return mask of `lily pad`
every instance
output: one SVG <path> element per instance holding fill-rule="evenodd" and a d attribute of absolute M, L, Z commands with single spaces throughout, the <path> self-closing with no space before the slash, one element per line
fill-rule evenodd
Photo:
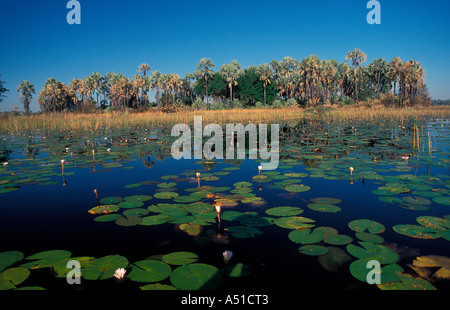
<path fill-rule="evenodd" d="M 91 208 L 88 212 L 93 215 L 106 214 L 114 213 L 115 212 L 119 210 L 119 206 L 115 205 L 100 205 L 102 206 L 97 206 L 93 208 Z"/>
<path fill-rule="evenodd" d="M 329 236 L 324 238 L 324 242 L 328 244 L 335 245 L 345 245 L 350 243 L 354 240 L 350 236 L 338 234 L 337 235 Z"/>
<path fill-rule="evenodd" d="M 198 259 L 198 255 L 192 252 L 172 252 L 174 253 L 167 254 L 162 257 L 162 261 L 168 264 L 175 265 L 181 265 L 190 264 L 196 262 Z"/>
<path fill-rule="evenodd" d="M 71 257 L 71 252 L 64 250 L 51 250 L 42 252 L 26 257 L 26 260 L 33 260 L 33 261 L 20 265 L 23 267 L 31 269 L 37 269 L 49 267 L 55 263 L 59 261 Z"/>
<path fill-rule="evenodd" d="M 223 282 L 223 278 L 218 268 L 211 265 L 199 263 L 194 263 L 179 267 L 174 270 L 170 276 L 170 280 L 173 286 L 181 290 L 207 290 L 209 289 L 214 290 L 219 289 Z"/>
<path fill-rule="evenodd" d="M 350 272 L 355 278 L 363 282 L 367 282 L 367 277 L 369 272 L 373 272 L 373 268 L 367 267 L 369 262 L 373 259 L 370 258 L 364 258 L 353 261 L 349 266 Z M 399 281 L 396 272 L 404 272 L 403 268 L 397 264 L 390 264 L 384 266 L 380 268 L 380 284 L 384 284 Z"/>
<path fill-rule="evenodd" d="M 241 263 L 236 263 L 238 264 L 233 264 L 225 266 L 222 271 L 224 275 L 231 277 L 243 277 L 247 276 L 251 274 L 251 267 L 248 265 Z"/>
<path fill-rule="evenodd" d="M 359 243 L 362 247 L 357 246 L 353 244 L 348 244 L 346 248 L 347 252 L 353 256 L 360 259 L 363 258 L 368 258 L 372 259 L 377 260 L 382 264 L 389 264 L 396 263 L 400 258 L 398 253 L 383 245 L 379 244 L 375 244 L 370 242 L 360 241 Z"/>
<path fill-rule="evenodd" d="M 155 260 L 143 260 L 135 263 L 131 265 L 131 270 L 127 277 L 134 281 L 141 282 L 158 282 L 163 280 L 169 277 L 172 271 L 171 267 L 167 264 L 163 262 Z"/>
<path fill-rule="evenodd" d="M 266 210 L 265 213 L 269 215 L 278 216 L 294 216 L 303 213 L 303 209 L 297 207 L 285 206 L 281 206 L 279 207 L 274 207 Z"/>
<path fill-rule="evenodd" d="M 441 237 L 442 236 L 439 232 L 438 230 L 432 229 L 424 226 L 418 225 L 404 224 L 401 224 L 393 226 L 393 230 L 399 234 L 414 238 L 421 239 L 436 239 Z"/>
<path fill-rule="evenodd" d="M 328 248 L 320 245 L 309 244 L 311 245 L 305 245 L 300 247 L 299 250 L 300 253 L 312 256 L 319 256 L 328 253 Z"/>
<path fill-rule="evenodd" d="M 286 186 L 284 189 L 289 192 L 296 192 L 294 193 L 304 192 L 310 190 L 310 188 L 311 187 L 300 184 L 293 184 Z"/>
<path fill-rule="evenodd" d="M 321 204 L 338 204 L 342 202 L 342 200 L 337 198 L 322 197 L 319 197 L 310 199 L 312 201 L 310 202 Z"/>
<path fill-rule="evenodd" d="M 176 192 L 171 191 L 168 191 L 164 192 L 158 192 L 153 195 L 155 198 L 162 199 L 172 199 L 177 197 L 180 195 Z"/>
<path fill-rule="evenodd" d="M 1 253 L 0 254 L 0 272 L 1 272 L 7 268 L 15 263 L 20 261 L 24 258 L 24 254 L 22 252 L 16 251 L 6 251 Z"/>
<path fill-rule="evenodd" d="M 400 272 L 396 272 L 396 276 L 400 279 L 400 281 L 377 285 L 382 290 L 436 290 L 436 288 L 429 282 L 424 279 L 412 276 L 405 273 Z"/>
<path fill-rule="evenodd" d="M 21 284 L 23 282 L 29 277 L 30 273 L 30 272 L 27 268 L 21 267 L 17 267 L 15 268 L 11 268 L 4 271 L 0 273 L 0 290 L 6 290 L 15 289 L 17 285 Z"/>
<path fill-rule="evenodd" d="M 127 259 L 125 257 L 118 255 L 110 255 L 92 260 L 87 266 L 81 269 L 83 278 L 87 280 L 101 280 L 108 279 L 113 277 L 116 269 L 121 268 L 126 268 L 129 264 Z"/>
<path fill-rule="evenodd" d="M 288 238 L 292 241 L 299 244 L 313 244 L 322 241 L 324 237 L 323 232 L 320 230 L 315 229 L 314 231 L 311 231 L 311 229 L 303 229 L 301 230 L 294 230 L 289 233 Z"/>
<path fill-rule="evenodd" d="M 337 206 L 331 204 L 317 203 L 309 203 L 307 206 L 309 209 L 320 212 L 326 212 L 333 213 L 340 212 L 341 210 L 341 208 Z"/>
<path fill-rule="evenodd" d="M 310 224 L 310 223 L 314 223 L 315 221 L 311 219 L 303 217 L 282 217 L 274 220 L 274 224 L 280 227 L 281 227 L 289 229 L 296 229 L 309 228 L 315 226 Z"/>
<path fill-rule="evenodd" d="M 357 219 L 359 220 L 354 220 L 352 221 L 348 224 L 349 228 L 357 232 L 363 232 L 366 230 L 371 233 L 373 234 L 377 234 L 381 233 L 385 231 L 385 227 L 382 224 L 372 220 L 366 219 Z"/>

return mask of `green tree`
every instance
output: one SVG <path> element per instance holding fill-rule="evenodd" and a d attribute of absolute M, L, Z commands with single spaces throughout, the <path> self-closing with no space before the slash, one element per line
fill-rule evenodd
<path fill-rule="evenodd" d="M 197 79 L 204 79 L 205 81 L 205 88 L 207 104 L 207 105 L 209 109 L 210 104 L 209 103 L 208 86 L 208 82 L 211 78 L 214 73 L 215 72 L 211 69 L 215 67 L 213 63 L 210 58 L 202 58 L 198 64 L 197 69 L 195 72 Z"/>
<path fill-rule="evenodd" d="M 260 75 L 260 81 L 262 81 L 263 85 L 264 105 L 265 107 L 267 103 L 267 98 L 266 91 L 267 85 L 271 84 L 271 81 L 274 76 L 274 73 L 272 69 L 269 64 L 261 64 L 257 69 L 256 73 Z"/>
<path fill-rule="evenodd" d="M 355 50 L 349 52 L 346 56 L 345 58 L 345 62 L 351 62 L 353 67 L 354 67 L 354 89 L 355 99 L 357 102 L 358 98 L 358 86 L 357 82 L 358 70 L 361 66 L 361 63 L 366 62 L 367 58 L 366 54 L 359 49 L 353 49 Z"/>
<path fill-rule="evenodd" d="M 233 86 L 237 86 L 237 80 L 242 73 L 241 65 L 235 60 L 234 59 L 231 63 L 222 65 L 219 71 L 220 74 L 225 77 L 228 83 L 228 87 L 230 92 L 230 99 L 232 102 L 233 98 Z"/>
<path fill-rule="evenodd" d="M 17 87 L 17 92 L 20 94 L 19 97 L 22 103 L 23 103 L 24 109 L 27 115 L 30 115 L 30 105 L 32 98 L 33 94 L 35 94 L 35 89 L 33 85 L 28 81 L 24 79 Z"/>
<path fill-rule="evenodd" d="M 4 87 L 5 82 L 0 80 L 0 102 L 2 102 L 3 98 L 7 96 L 3 95 L 8 91 L 10 91 Z M 1 78 L 1 73 L 0 76 Z"/>

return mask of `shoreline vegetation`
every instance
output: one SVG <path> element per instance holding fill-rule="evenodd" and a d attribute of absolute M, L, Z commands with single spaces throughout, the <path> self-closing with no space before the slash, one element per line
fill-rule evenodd
<path fill-rule="evenodd" d="M 425 117 L 450 118 L 450 106 L 420 106 L 397 108 L 399 107 L 370 106 L 359 104 L 354 105 L 341 107 L 326 105 L 314 108 L 282 108 L 278 109 L 268 108 L 213 110 L 185 110 L 172 113 L 167 113 L 156 111 L 139 112 L 135 111 L 114 111 L 110 112 L 104 111 L 97 113 L 71 113 L 61 112 L 31 115 L 30 116 L 22 115 L 4 114 L 0 115 L 0 133 L 5 134 L 10 134 L 14 135 L 37 130 L 48 131 L 76 131 L 81 130 L 92 131 L 128 128 L 146 128 L 153 130 L 181 123 L 192 124 L 195 116 L 202 116 L 204 124 L 215 123 L 222 125 L 228 123 L 280 123 L 284 125 L 295 124 L 302 120 L 320 120 L 332 122 L 338 121 L 342 122 L 363 121 L 374 121 L 378 119 L 391 119 L 404 120 L 413 118 L 418 119 Z"/>

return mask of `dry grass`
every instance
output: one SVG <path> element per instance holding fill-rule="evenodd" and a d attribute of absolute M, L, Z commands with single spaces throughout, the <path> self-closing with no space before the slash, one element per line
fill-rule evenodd
<path fill-rule="evenodd" d="M 446 118 L 450 116 L 450 106 L 415 107 L 397 108 L 353 106 L 347 107 L 322 106 L 318 108 L 302 109 L 240 109 L 209 111 L 186 111 L 174 113 L 147 112 L 141 113 L 116 112 L 97 114 L 74 114 L 68 113 L 46 114 L 30 116 L 0 116 L 0 132 L 16 134 L 34 130 L 56 131 L 73 130 L 91 130 L 112 129 L 138 127 L 151 128 L 169 126 L 179 123 L 193 124 L 194 116 L 202 116 L 203 124 L 216 123 L 223 125 L 227 123 L 256 123 L 260 124 L 297 122 L 302 119 L 319 119 L 331 121 L 373 121 L 379 118 L 398 119 L 433 117 Z"/>

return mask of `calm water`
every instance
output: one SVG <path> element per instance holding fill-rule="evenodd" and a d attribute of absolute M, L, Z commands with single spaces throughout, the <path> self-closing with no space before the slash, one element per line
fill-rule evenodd
<path fill-rule="evenodd" d="M 259 183 L 252 178 L 258 175 L 258 160 L 217 160 L 212 163 L 196 160 L 175 160 L 170 157 L 171 136 L 151 128 L 91 133 L 48 133 L 36 132 L 18 136 L 4 136 L 1 145 L 3 162 L 9 162 L 0 171 L 1 188 L 19 188 L 0 195 L 0 252 L 13 250 L 23 252 L 25 257 L 43 251 L 61 249 L 72 252 L 72 257 L 83 256 L 99 257 L 115 254 L 124 256 L 132 263 L 156 255 L 188 250 L 198 255 L 198 261 L 221 269 L 225 266 L 222 255 L 225 250 L 233 251 L 232 263 L 242 263 L 251 267 L 251 274 L 244 277 L 225 277 L 221 289 L 233 288 L 278 289 L 350 289 L 373 290 L 378 289 L 356 279 L 349 271 L 349 265 L 356 259 L 346 251 L 347 244 L 329 244 L 323 241 L 316 244 L 329 248 L 333 247 L 345 259 L 324 263 L 319 257 L 299 253 L 299 245 L 287 237 L 292 230 L 271 223 L 267 226 L 247 225 L 223 218 L 220 224 L 215 220 L 200 226 L 198 236 L 189 235 L 176 224 L 120 226 L 113 222 L 98 222 L 88 212 L 98 202 L 93 191 L 97 189 L 99 201 L 107 197 L 126 197 L 134 195 L 153 195 L 162 189 L 156 185 L 163 182 L 176 182 L 171 189 L 181 196 L 189 195 L 198 186 L 195 173 L 217 176 L 217 180 L 201 180 L 201 186 L 230 187 L 219 194 L 236 201 L 236 206 L 222 206 L 222 217 L 227 211 L 252 212 L 255 218 L 268 217 L 269 222 L 280 217 L 264 213 L 268 209 L 281 206 L 300 207 L 303 211 L 299 216 L 314 220 L 313 227 L 331 227 L 352 239 L 351 244 L 358 245 L 359 240 L 347 223 L 357 219 L 369 219 L 383 224 L 386 230 L 378 235 L 385 239 L 383 244 L 395 249 L 401 255 L 398 263 L 408 273 L 416 275 L 408 266 L 419 255 L 450 256 L 448 241 L 442 238 L 423 240 L 399 234 L 392 229 L 397 224 L 417 224 L 416 218 L 425 215 L 440 217 L 448 215 L 450 206 L 433 202 L 434 193 L 449 197 L 450 179 L 448 123 L 442 120 L 414 120 L 420 129 L 420 148 L 415 147 L 413 121 L 407 121 L 385 121 L 372 124 L 301 123 L 285 128 L 281 135 L 281 166 L 273 173 L 262 173 L 271 180 Z M 388 203 L 372 192 L 387 184 L 408 185 L 411 191 L 390 196 L 402 199 L 407 196 L 422 197 L 429 201 L 418 209 L 398 202 Z M 19 286 L 41 286 L 47 289 L 75 289 L 62 279 L 55 278 L 48 269 L 32 271 L 31 276 Z M 136 289 L 144 284 L 127 279 L 119 285 L 115 279 L 82 282 L 83 289 L 111 288 Z M 340 198 L 339 212 L 322 212 L 311 209 L 307 206 L 316 197 Z M 235 182 L 251 182 L 248 192 L 262 199 L 252 203 L 242 201 L 243 197 L 232 197 Z M 257 234 L 245 237 L 231 233 L 228 229 L 235 226 L 249 226 L 257 229 Z M 291 182 L 311 187 L 306 192 L 293 192 L 285 189 Z M 141 209 L 161 203 L 176 203 L 171 199 L 152 198 Z M 448 280 L 432 282 L 439 289 L 449 289 Z M 214 205 L 214 198 L 203 198 L 199 201 Z M 432 141 L 432 151 L 428 150 L 428 132 Z M 61 174 L 61 159 L 65 159 L 64 174 Z M 289 173 L 302 173 L 298 178 Z M 170 285 L 170 279 L 160 282 Z M 95 162 L 91 152 L 95 148 Z M 406 161 L 398 156 L 409 156 Z M 355 167 L 352 176 L 349 167 Z M 141 217 L 157 214 L 151 212 Z M 121 208 L 118 215 L 126 210 Z"/>

